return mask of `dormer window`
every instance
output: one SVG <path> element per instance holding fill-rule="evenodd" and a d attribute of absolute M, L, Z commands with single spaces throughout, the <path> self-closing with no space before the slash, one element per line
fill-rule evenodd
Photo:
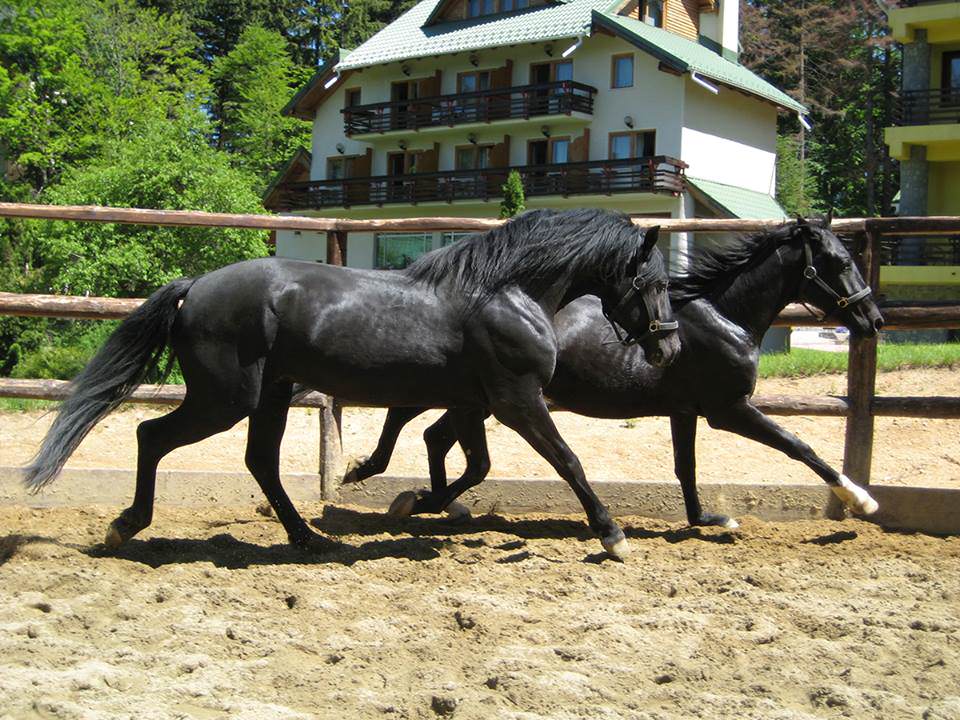
<path fill-rule="evenodd" d="M 426 26 L 439 22 L 464 19 L 470 19 L 511 12 L 548 4 L 551 0 L 444 0 L 437 8 L 428 20 Z"/>

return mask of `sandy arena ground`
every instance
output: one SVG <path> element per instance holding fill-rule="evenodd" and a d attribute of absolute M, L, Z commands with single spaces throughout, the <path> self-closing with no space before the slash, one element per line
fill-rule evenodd
<path fill-rule="evenodd" d="M 247 507 L 164 508 L 153 527 L 112 556 L 96 545 L 111 515 L 96 508 L 0 509 L 0 719 L 285 718 L 392 718 L 650 720 L 713 718 L 775 720 L 840 717 L 941 720 L 960 719 L 960 539 L 889 533 L 864 522 L 803 521 L 777 525 L 747 518 L 736 534 L 716 529 L 697 531 L 642 518 L 623 518 L 634 552 L 625 565 L 605 559 L 579 518 L 483 516 L 460 526 L 434 519 L 393 520 L 354 508 L 312 505 L 303 508 L 314 524 L 346 545 L 318 555 L 284 546 L 281 526 Z"/>
<path fill-rule="evenodd" d="M 583 461 L 588 479 L 669 481 L 674 478 L 668 419 L 662 418 L 621 421 L 587 419 L 567 413 L 553 414 L 561 433 Z M 872 479 L 874 483 L 960 488 L 960 450 L 955 441 L 960 435 L 960 420 L 932 420 L 905 418 L 878 418 Z M 700 482 L 821 483 L 808 468 L 756 443 L 711 429 L 701 420 L 697 456 Z M 67 467 L 134 468 L 136 455 L 135 428 L 138 422 L 166 411 L 137 405 L 108 416 L 86 439 Z M 161 469 L 226 470 L 246 472 L 243 462 L 246 422 L 195 446 L 177 450 L 163 461 Z M 492 454 L 492 477 L 527 478 L 555 478 L 555 472 L 512 431 L 488 419 L 488 443 Z M 23 465 L 35 451 L 53 416 L 48 412 L 0 414 L 0 465 Z M 296 408 L 291 414 L 282 450 L 283 472 L 316 472 L 318 465 L 318 420 L 316 412 Z M 880 374 L 877 393 L 891 395 L 960 395 L 960 373 L 952 370 L 915 370 Z M 784 417 L 776 420 L 808 442 L 825 460 L 840 469 L 842 463 L 844 420 L 838 418 Z M 432 411 L 411 423 L 403 433 L 387 474 L 422 478 L 428 475 L 421 431 L 440 414 Z M 344 448 L 346 455 L 363 455 L 372 451 L 381 428 L 385 411 L 368 409 L 347 409 L 344 413 Z M 845 395 L 845 375 L 761 381 L 756 393 L 770 395 Z M 463 467 L 458 450 L 451 454 L 451 476 Z"/>

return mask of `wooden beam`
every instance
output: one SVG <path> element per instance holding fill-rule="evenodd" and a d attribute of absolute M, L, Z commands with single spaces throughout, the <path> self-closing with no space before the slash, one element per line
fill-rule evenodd
<path fill-rule="evenodd" d="M 0 378 L 0 397 L 58 401 L 65 399 L 70 394 L 70 382 L 61 380 Z M 138 404 L 167 405 L 179 404 L 185 396 L 185 385 L 155 385 L 145 384 L 139 386 L 127 402 Z M 328 403 L 327 396 L 316 392 L 312 392 L 292 403 L 296 407 L 324 408 Z"/>
<path fill-rule="evenodd" d="M 286 215 L 209 213 L 205 212 L 92 206 L 59 206 L 17 203 L 0 203 L 0 217 L 169 226 L 238 228 L 263 230 L 340 231 L 400 231 L 487 230 L 506 221 L 492 218 L 465 218 L 437 217 L 357 220 Z M 668 219 L 634 218 L 632 222 L 641 227 L 659 225 L 669 232 L 751 232 L 781 226 L 784 221 L 780 219 L 757 220 L 729 219 Z M 887 222 L 894 232 L 960 232 L 960 218 L 836 219 L 831 227 L 838 232 L 862 231 L 867 223 Z"/>
<path fill-rule="evenodd" d="M 123 319 L 143 303 L 144 299 L 133 299 L 27 294 L 0 292 L 0 315 L 6 315 L 32 317 L 54 317 L 76 319 Z"/>

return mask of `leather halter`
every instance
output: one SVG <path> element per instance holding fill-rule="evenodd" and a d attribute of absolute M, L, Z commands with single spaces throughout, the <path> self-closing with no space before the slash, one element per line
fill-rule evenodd
<path fill-rule="evenodd" d="M 644 286 L 641 281 L 641 276 L 637 275 L 633 279 L 625 292 L 615 307 L 608 312 L 604 307 L 603 314 L 611 326 L 619 344 L 626 346 L 641 343 L 651 336 L 669 333 L 678 329 L 679 324 L 676 320 L 662 321 L 657 317 L 656 308 L 652 306 L 648 298 L 643 292 Z M 633 299 L 635 295 L 639 295 L 645 308 L 648 320 L 647 330 L 641 334 L 636 336 L 627 330 L 625 326 L 617 320 L 617 316 Z"/>
<path fill-rule="evenodd" d="M 850 296 L 843 296 L 838 293 L 820 277 L 813 263 L 813 255 L 809 240 L 804 239 L 804 250 L 806 266 L 804 268 L 800 286 L 798 290 L 798 297 L 800 301 L 814 317 L 818 317 L 803 299 L 804 290 L 811 281 L 835 300 L 836 304 L 834 308 L 822 316 L 819 320 L 824 320 L 832 315 L 838 310 L 847 308 L 865 299 L 871 295 L 871 289 L 868 285 Z"/>

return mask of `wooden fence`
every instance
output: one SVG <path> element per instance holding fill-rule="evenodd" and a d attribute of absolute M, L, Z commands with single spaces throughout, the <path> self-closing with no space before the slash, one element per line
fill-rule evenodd
<path fill-rule="evenodd" d="M 864 484 L 869 483 L 876 416 L 960 418 L 960 397 L 876 397 L 877 338 L 850 338 L 846 397 L 754 396 L 754 404 L 768 414 L 847 417 L 843 473 Z M 101 222 L 153 225 L 314 231 L 327 233 L 327 262 L 343 265 L 348 232 L 392 231 L 483 230 L 499 224 L 502 220 L 447 217 L 367 220 L 231 214 L 76 206 L 53 206 L 0 203 L 0 217 Z M 874 289 L 879 285 L 881 238 L 886 235 L 943 235 L 960 233 L 960 217 L 905 217 L 895 218 L 834 219 L 833 230 L 856 238 L 857 260 L 864 277 Z M 93 319 L 119 319 L 132 312 L 143 300 L 0 293 L 0 315 Z M 320 409 L 320 434 L 319 471 L 323 498 L 334 499 L 338 493 L 342 470 L 341 403 L 319 393 L 310 393 L 295 404 Z M 881 305 L 886 329 L 960 328 L 960 304 L 935 306 Z M 640 227 L 658 225 L 667 232 L 753 232 L 779 225 L 782 220 L 699 219 L 687 220 L 638 218 L 633 221 Z M 44 379 L 0 379 L 0 397 L 59 400 L 69 391 L 67 382 Z M 182 400 L 184 387 L 172 386 L 141 386 L 130 399 L 131 403 L 176 404 Z M 815 326 L 819 324 L 803 307 L 789 305 L 777 319 L 774 326 Z"/>

